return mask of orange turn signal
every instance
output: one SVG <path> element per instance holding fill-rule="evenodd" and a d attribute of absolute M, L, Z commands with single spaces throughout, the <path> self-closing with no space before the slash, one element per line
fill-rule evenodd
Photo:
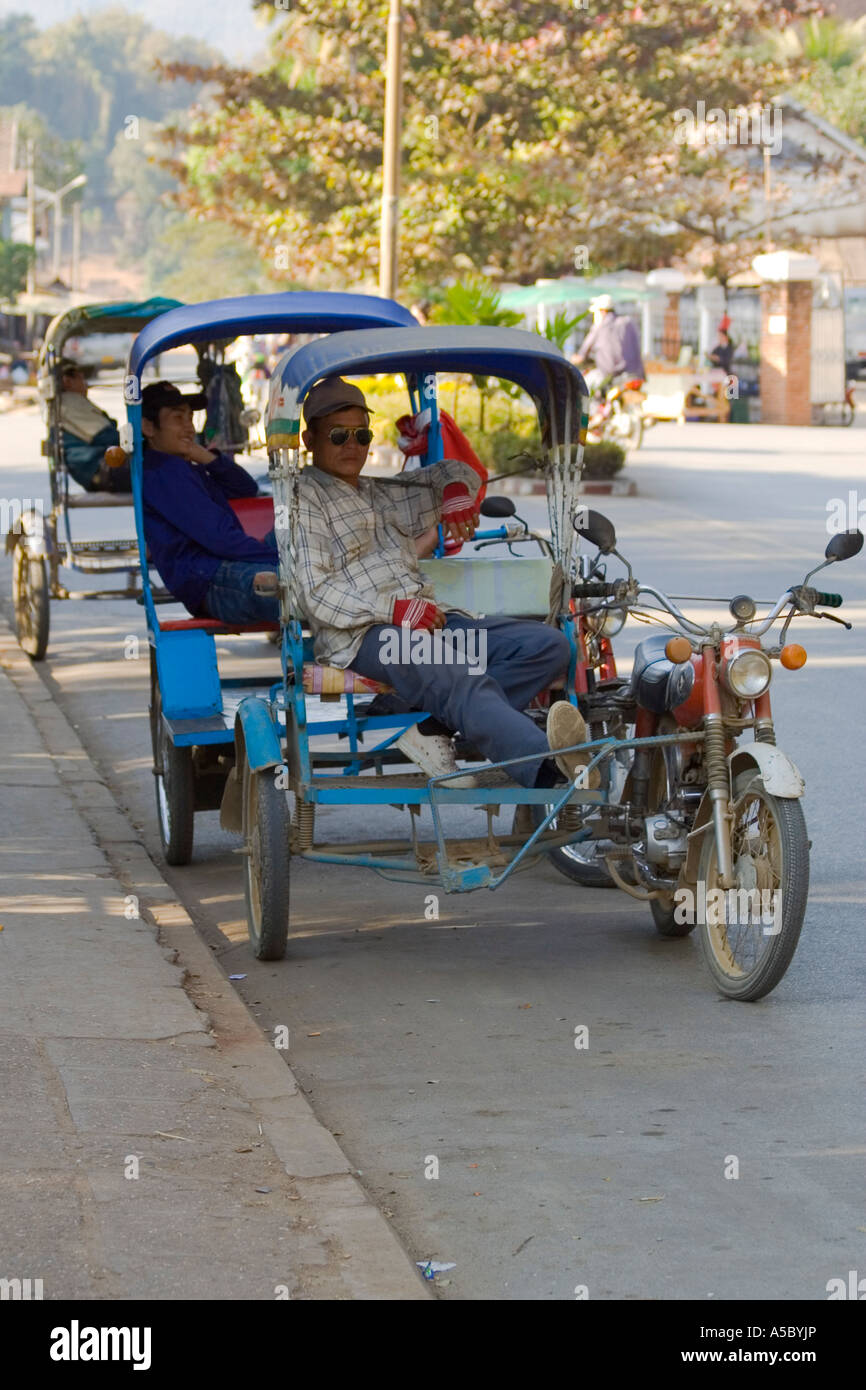
<path fill-rule="evenodd" d="M 684 636 L 674 636 L 666 642 L 665 655 L 670 661 L 680 664 L 689 660 L 692 653 L 691 643 Z"/>
<path fill-rule="evenodd" d="M 127 460 L 127 455 L 124 449 L 118 445 L 109 447 L 105 452 L 104 459 L 106 466 L 110 468 L 118 468 L 124 465 Z"/>
<path fill-rule="evenodd" d="M 806 651 L 800 644 L 788 644 L 782 650 L 780 654 L 780 659 L 782 666 L 790 670 L 800 669 L 806 663 L 807 657 Z"/>

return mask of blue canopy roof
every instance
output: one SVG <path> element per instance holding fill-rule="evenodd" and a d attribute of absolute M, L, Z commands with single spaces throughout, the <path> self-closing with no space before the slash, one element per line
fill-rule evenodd
<path fill-rule="evenodd" d="M 53 319 L 46 330 L 42 357 L 50 350 L 59 355 L 64 344 L 70 337 L 96 333 L 137 333 L 156 317 L 184 306 L 179 300 L 157 297 L 142 301 L 101 302 L 76 306 L 66 310 Z"/>
<path fill-rule="evenodd" d="M 394 301 L 376 296 L 344 293 L 300 291 L 220 299 L 183 307 L 164 315 L 142 331 L 133 345 L 128 366 L 129 376 L 139 376 L 146 363 L 156 355 L 173 347 L 198 342 L 216 342 L 248 335 L 285 332 L 294 333 L 323 333 L 376 326 L 408 326 L 417 324 L 410 311 Z"/>
<path fill-rule="evenodd" d="M 430 373 L 449 372 L 502 377 L 520 385 L 535 401 L 545 444 L 571 442 L 579 438 L 583 401 L 588 393 L 582 375 L 555 344 L 535 333 L 517 329 L 473 326 L 418 327 L 338 333 L 286 353 L 276 365 L 266 421 L 269 447 L 294 447 L 298 434 L 301 404 L 311 386 L 321 378 L 334 375 L 370 375 L 378 373 L 402 373 L 417 378 Z"/>

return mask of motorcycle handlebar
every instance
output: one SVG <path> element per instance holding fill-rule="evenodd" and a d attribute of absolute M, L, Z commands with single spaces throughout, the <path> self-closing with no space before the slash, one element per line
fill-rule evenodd
<path fill-rule="evenodd" d="M 813 591 L 814 596 L 813 602 L 818 605 L 833 608 L 841 607 L 843 603 L 843 596 L 837 593 L 817 591 Z"/>

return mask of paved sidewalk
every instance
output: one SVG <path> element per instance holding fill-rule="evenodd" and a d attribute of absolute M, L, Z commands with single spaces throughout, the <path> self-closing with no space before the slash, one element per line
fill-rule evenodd
<path fill-rule="evenodd" d="M 316 1120 L 283 1058 L 262 1034 L 117 807 L 63 713 L 0 620 L 0 1279 L 42 1279 L 44 1299 L 423 1299 L 431 1296 L 380 1212 L 370 1203 L 332 1135 Z"/>

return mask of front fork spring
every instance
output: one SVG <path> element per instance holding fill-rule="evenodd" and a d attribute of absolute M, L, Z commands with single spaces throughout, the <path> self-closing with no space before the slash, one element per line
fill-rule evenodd
<path fill-rule="evenodd" d="M 776 745 L 776 738 L 774 726 L 772 720 L 758 720 L 756 724 L 755 735 L 755 741 L 772 745 Z"/>
<path fill-rule="evenodd" d="M 719 717 L 708 717 L 705 726 L 704 756 L 707 788 L 727 791 L 728 785 L 727 765 L 725 754 L 725 740 L 722 722 Z"/>
<path fill-rule="evenodd" d="M 313 802 L 308 802 L 297 799 L 296 803 L 294 821 L 292 828 L 294 838 L 298 848 L 298 852 L 304 852 L 312 849 L 314 837 L 315 806 Z"/>
<path fill-rule="evenodd" d="M 712 805 L 713 830 L 716 838 L 719 886 L 727 889 L 737 886 L 734 876 L 731 838 L 731 824 L 728 806 L 729 787 L 727 763 L 725 753 L 725 738 L 723 722 L 720 715 L 708 715 L 705 720 L 704 756 L 707 786 Z"/>

